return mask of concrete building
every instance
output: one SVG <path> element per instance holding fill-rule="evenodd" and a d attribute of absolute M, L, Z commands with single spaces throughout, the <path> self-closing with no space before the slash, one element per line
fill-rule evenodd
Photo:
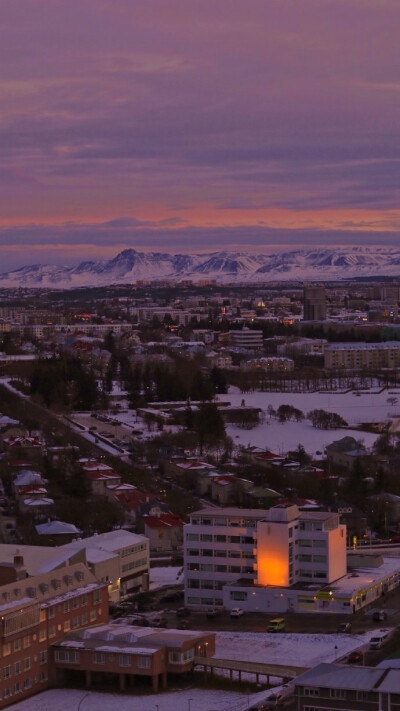
<path fill-rule="evenodd" d="M 257 521 L 265 517 L 268 511 L 252 509 L 224 508 L 211 508 L 198 511 L 190 515 L 190 521 L 184 528 L 185 601 L 186 605 L 196 608 L 223 607 L 223 587 L 231 581 L 240 579 L 253 583 L 255 579 L 254 565 L 256 558 L 254 550 L 257 527 Z"/>
<path fill-rule="evenodd" d="M 342 665 L 338 664 L 321 663 L 303 674 L 295 680 L 295 688 L 296 710 L 301 711 L 341 711 L 345 710 L 364 711 L 400 711 L 400 668 L 386 668 Z"/>
<path fill-rule="evenodd" d="M 324 364 L 326 369 L 362 371 L 364 369 L 396 368 L 400 366 L 400 341 L 387 341 L 380 343 L 366 343 L 362 342 L 352 343 L 336 343 L 325 347 L 324 358 Z"/>
<path fill-rule="evenodd" d="M 11 564 L 17 551 L 23 556 L 28 575 L 36 575 L 44 570 L 48 571 L 67 566 L 81 561 L 93 574 L 97 580 L 107 585 L 110 602 L 117 602 L 124 596 L 148 590 L 149 572 L 149 540 L 144 536 L 121 529 L 113 531 L 83 539 L 78 539 L 57 548 L 42 546 L 19 545 L 17 550 L 15 544 L 0 544 L 0 561 L 6 564 Z"/>
<path fill-rule="evenodd" d="M 396 588 L 400 582 L 400 565 L 398 560 L 374 555 L 351 555 L 349 562 L 346 552 L 346 527 L 340 523 L 340 514 L 331 512 L 300 511 L 296 505 L 282 504 L 267 510 L 229 508 L 219 509 L 204 509 L 192 514 L 184 532 L 185 605 L 197 609 L 216 607 L 230 609 L 239 606 L 248 611 L 279 613 L 291 612 L 352 613 L 377 600 L 384 594 Z"/>
<path fill-rule="evenodd" d="M 326 319 L 326 298 L 325 287 L 313 285 L 305 285 L 303 290 L 304 306 L 304 321 L 320 321 Z"/>
<path fill-rule="evenodd" d="M 263 334 L 262 330 L 249 329 L 249 328 L 244 327 L 240 330 L 229 330 L 229 338 L 232 345 L 237 348 L 242 348 L 250 350 L 257 350 L 263 348 Z"/>

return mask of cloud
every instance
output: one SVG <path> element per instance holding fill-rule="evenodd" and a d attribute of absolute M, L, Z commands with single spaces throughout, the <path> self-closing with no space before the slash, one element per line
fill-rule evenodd
<path fill-rule="evenodd" d="M 292 212 L 293 242 L 309 237 L 301 232 L 305 212 L 313 214 L 309 229 L 320 230 L 320 239 L 333 240 L 333 233 L 326 229 L 327 210 L 340 235 L 354 224 L 366 241 L 373 239 L 368 230 L 397 230 L 398 224 L 392 213 L 397 209 L 400 186 L 400 105 L 397 28 L 400 22 L 399 0 L 282 0 L 272 3 L 264 0 L 188 3 L 178 0 L 112 0 L 71 0 L 67 3 L 56 0 L 3 0 L 0 30 L 0 213 L 3 223 L 28 226 L 1 231 L 0 240 L 15 238 L 15 244 L 63 244 L 70 257 L 70 246 L 90 243 L 103 245 L 138 237 L 147 245 L 185 243 L 185 235 L 211 242 L 216 239 L 227 245 L 233 234 L 255 235 L 257 214 L 266 227 L 276 226 L 277 212 Z"/>

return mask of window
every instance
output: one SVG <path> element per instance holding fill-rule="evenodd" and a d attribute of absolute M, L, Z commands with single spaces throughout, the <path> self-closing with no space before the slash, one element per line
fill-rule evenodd
<path fill-rule="evenodd" d="M 22 670 L 22 665 L 21 661 L 16 661 L 14 665 L 14 674 L 17 675 L 21 674 Z"/>
<path fill-rule="evenodd" d="M 194 650 L 193 648 L 184 652 L 180 652 L 170 651 L 168 654 L 168 659 L 169 663 L 176 664 L 184 664 L 194 659 Z"/>
<path fill-rule="evenodd" d="M 319 694 L 319 688 L 313 687 L 304 687 L 304 695 L 309 696 L 318 696 Z"/>
<path fill-rule="evenodd" d="M 230 599 L 236 601 L 246 601 L 247 599 L 247 592 L 241 591 L 231 591 L 230 594 Z"/>
<path fill-rule="evenodd" d="M 39 678 L 41 683 L 47 681 L 47 671 L 42 671 L 40 672 L 40 676 Z"/>
<path fill-rule="evenodd" d="M 81 625 L 83 626 L 87 624 L 88 622 L 88 615 L 87 613 L 83 613 L 81 617 Z"/>
<path fill-rule="evenodd" d="M 8 665 L 4 667 L 4 679 L 9 679 L 11 676 L 11 665 Z"/>
<path fill-rule="evenodd" d="M 96 664 L 100 665 L 105 664 L 105 655 L 102 653 L 94 652 L 93 655 L 93 663 Z"/>
<path fill-rule="evenodd" d="M 24 659 L 24 669 L 25 671 L 30 670 L 31 666 L 31 659 L 32 658 L 28 657 Z"/>
<path fill-rule="evenodd" d="M 29 679 L 25 679 L 23 684 L 24 688 L 24 690 L 30 689 L 32 684 L 31 683 L 31 679 L 27 678 Z"/>
<path fill-rule="evenodd" d="M 119 665 L 123 667 L 129 667 L 131 664 L 131 658 L 129 655 L 125 654 L 120 654 L 119 657 Z"/>
<path fill-rule="evenodd" d="M 92 622 L 96 620 L 96 611 L 94 610 L 90 610 L 90 622 Z"/>
<path fill-rule="evenodd" d="M 79 652 L 72 650 L 56 650 L 55 655 L 55 661 L 65 663 L 79 663 Z"/>
<path fill-rule="evenodd" d="M 72 607 L 73 609 L 77 609 L 78 608 L 78 604 L 79 604 L 78 598 L 74 597 L 76 598 L 73 598 L 72 603 Z"/>
<path fill-rule="evenodd" d="M 79 627 L 79 617 L 73 617 L 72 620 L 72 629 L 75 629 Z"/>
<path fill-rule="evenodd" d="M 14 692 L 15 693 L 21 693 L 22 689 L 21 682 L 20 683 L 19 681 L 15 683 Z"/>
<path fill-rule="evenodd" d="M 94 604 L 98 604 L 101 603 L 102 599 L 102 595 L 101 590 L 95 590 L 93 593 L 93 602 Z"/>
<path fill-rule="evenodd" d="M 85 594 L 86 595 L 82 595 L 81 600 L 81 606 L 86 606 L 87 604 L 87 595 Z"/>
<path fill-rule="evenodd" d="M 3 644 L 3 657 L 7 656 L 11 654 L 11 643 L 7 643 Z"/>
<path fill-rule="evenodd" d="M 48 619 L 54 618 L 55 616 L 55 607 L 53 606 L 48 608 Z"/>
<path fill-rule="evenodd" d="M 365 691 L 357 691 L 356 693 L 356 697 L 357 701 L 367 701 L 369 698 L 369 693 Z M 393 696 L 391 693 L 391 697 L 393 703 Z"/>
<path fill-rule="evenodd" d="M 137 667 L 141 669 L 149 669 L 151 666 L 151 657 L 149 656 L 140 655 L 136 657 Z"/>
<path fill-rule="evenodd" d="M 30 635 L 28 635 L 23 638 L 23 648 L 25 649 L 30 647 L 31 643 L 31 639 Z"/>
<path fill-rule="evenodd" d="M 64 602 L 64 613 L 68 613 L 70 608 L 70 605 L 68 600 Z"/>
<path fill-rule="evenodd" d="M 63 631 L 66 632 L 70 631 L 71 627 L 70 620 L 65 620 L 63 626 Z"/>
<path fill-rule="evenodd" d="M 51 638 L 55 636 L 56 634 L 56 626 L 54 625 L 50 625 L 49 628 L 49 638 Z"/>
<path fill-rule="evenodd" d="M 46 640 L 47 639 L 47 635 L 46 630 L 45 628 L 41 628 L 39 632 L 39 641 L 41 642 Z"/>
<path fill-rule="evenodd" d="M 346 690 L 344 689 L 330 688 L 329 693 L 330 697 L 340 699 L 346 699 Z"/>
<path fill-rule="evenodd" d="M 19 651 L 21 648 L 21 639 L 15 639 L 13 645 L 14 652 L 17 651 Z"/>
<path fill-rule="evenodd" d="M 45 664 L 47 661 L 47 650 L 42 650 L 40 653 L 40 664 Z"/>
<path fill-rule="evenodd" d="M 9 698 L 12 694 L 11 690 L 9 687 L 5 689 L 4 694 L 4 698 Z"/>

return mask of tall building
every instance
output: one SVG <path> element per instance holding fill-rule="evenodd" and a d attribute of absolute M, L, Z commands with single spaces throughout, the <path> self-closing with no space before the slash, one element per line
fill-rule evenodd
<path fill-rule="evenodd" d="M 311 611 L 309 605 L 316 609 L 318 605 L 316 593 L 319 587 L 323 588 L 346 575 L 346 527 L 340 523 L 339 514 L 330 512 L 302 512 L 294 505 L 279 505 L 268 510 L 231 508 L 204 509 L 191 514 L 190 523 L 185 526 L 184 540 L 185 590 L 185 605 L 195 608 L 223 607 L 230 609 L 240 604 L 249 611 L 281 611 L 286 610 Z M 307 606 L 301 598 L 307 599 Z"/>
<path fill-rule="evenodd" d="M 305 321 L 320 321 L 326 319 L 326 297 L 325 286 L 305 285 L 303 290 L 304 306 L 304 315 L 303 317 Z"/>

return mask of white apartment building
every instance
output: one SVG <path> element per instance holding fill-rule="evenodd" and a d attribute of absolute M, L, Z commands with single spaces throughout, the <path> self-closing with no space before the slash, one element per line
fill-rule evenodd
<path fill-rule="evenodd" d="M 389 341 L 380 343 L 341 343 L 331 344 L 325 347 L 324 357 L 324 364 L 326 369 L 351 370 L 361 370 L 365 368 L 374 369 L 383 368 L 395 368 L 400 366 L 400 342 L 396 341 Z"/>
<path fill-rule="evenodd" d="M 297 506 L 280 505 L 267 510 L 230 508 L 201 510 L 192 514 L 184 532 L 185 596 L 185 604 L 192 608 L 223 607 L 230 609 L 238 605 L 249 611 L 263 611 L 310 610 L 310 599 L 314 609 L 318 609 L 318 600 L 309 590 L 323 588 L 346 575 L 346 527 L 340 523 L 339 514 L 328 512 L 299 512 Z M 307 605 L 302 605 L 302 599 L 307 599 Z"/>
<path fill-rule="evenodd" d="M 257 529 L 257 521 L 262 519 L 269 513 L 265 510 L 230 508 L 212 508 L 201 510 L 191 514 L 189 523 L 184 526 L 185 603 L 187 606 L 195 608 L 223 607 L 223 589 L 226 584 L 239 579 L 253 583 L 255 579 L 255 540 Z"/>
<path fill-rule="evenodd" d="M 240 330 L 229 330 L 229 336 L 232 346 L 240 348 L 244 348 L 253 350 L 262 349 L 263 345 L 263 331 L 251 329 L 245 327 Z"/>

